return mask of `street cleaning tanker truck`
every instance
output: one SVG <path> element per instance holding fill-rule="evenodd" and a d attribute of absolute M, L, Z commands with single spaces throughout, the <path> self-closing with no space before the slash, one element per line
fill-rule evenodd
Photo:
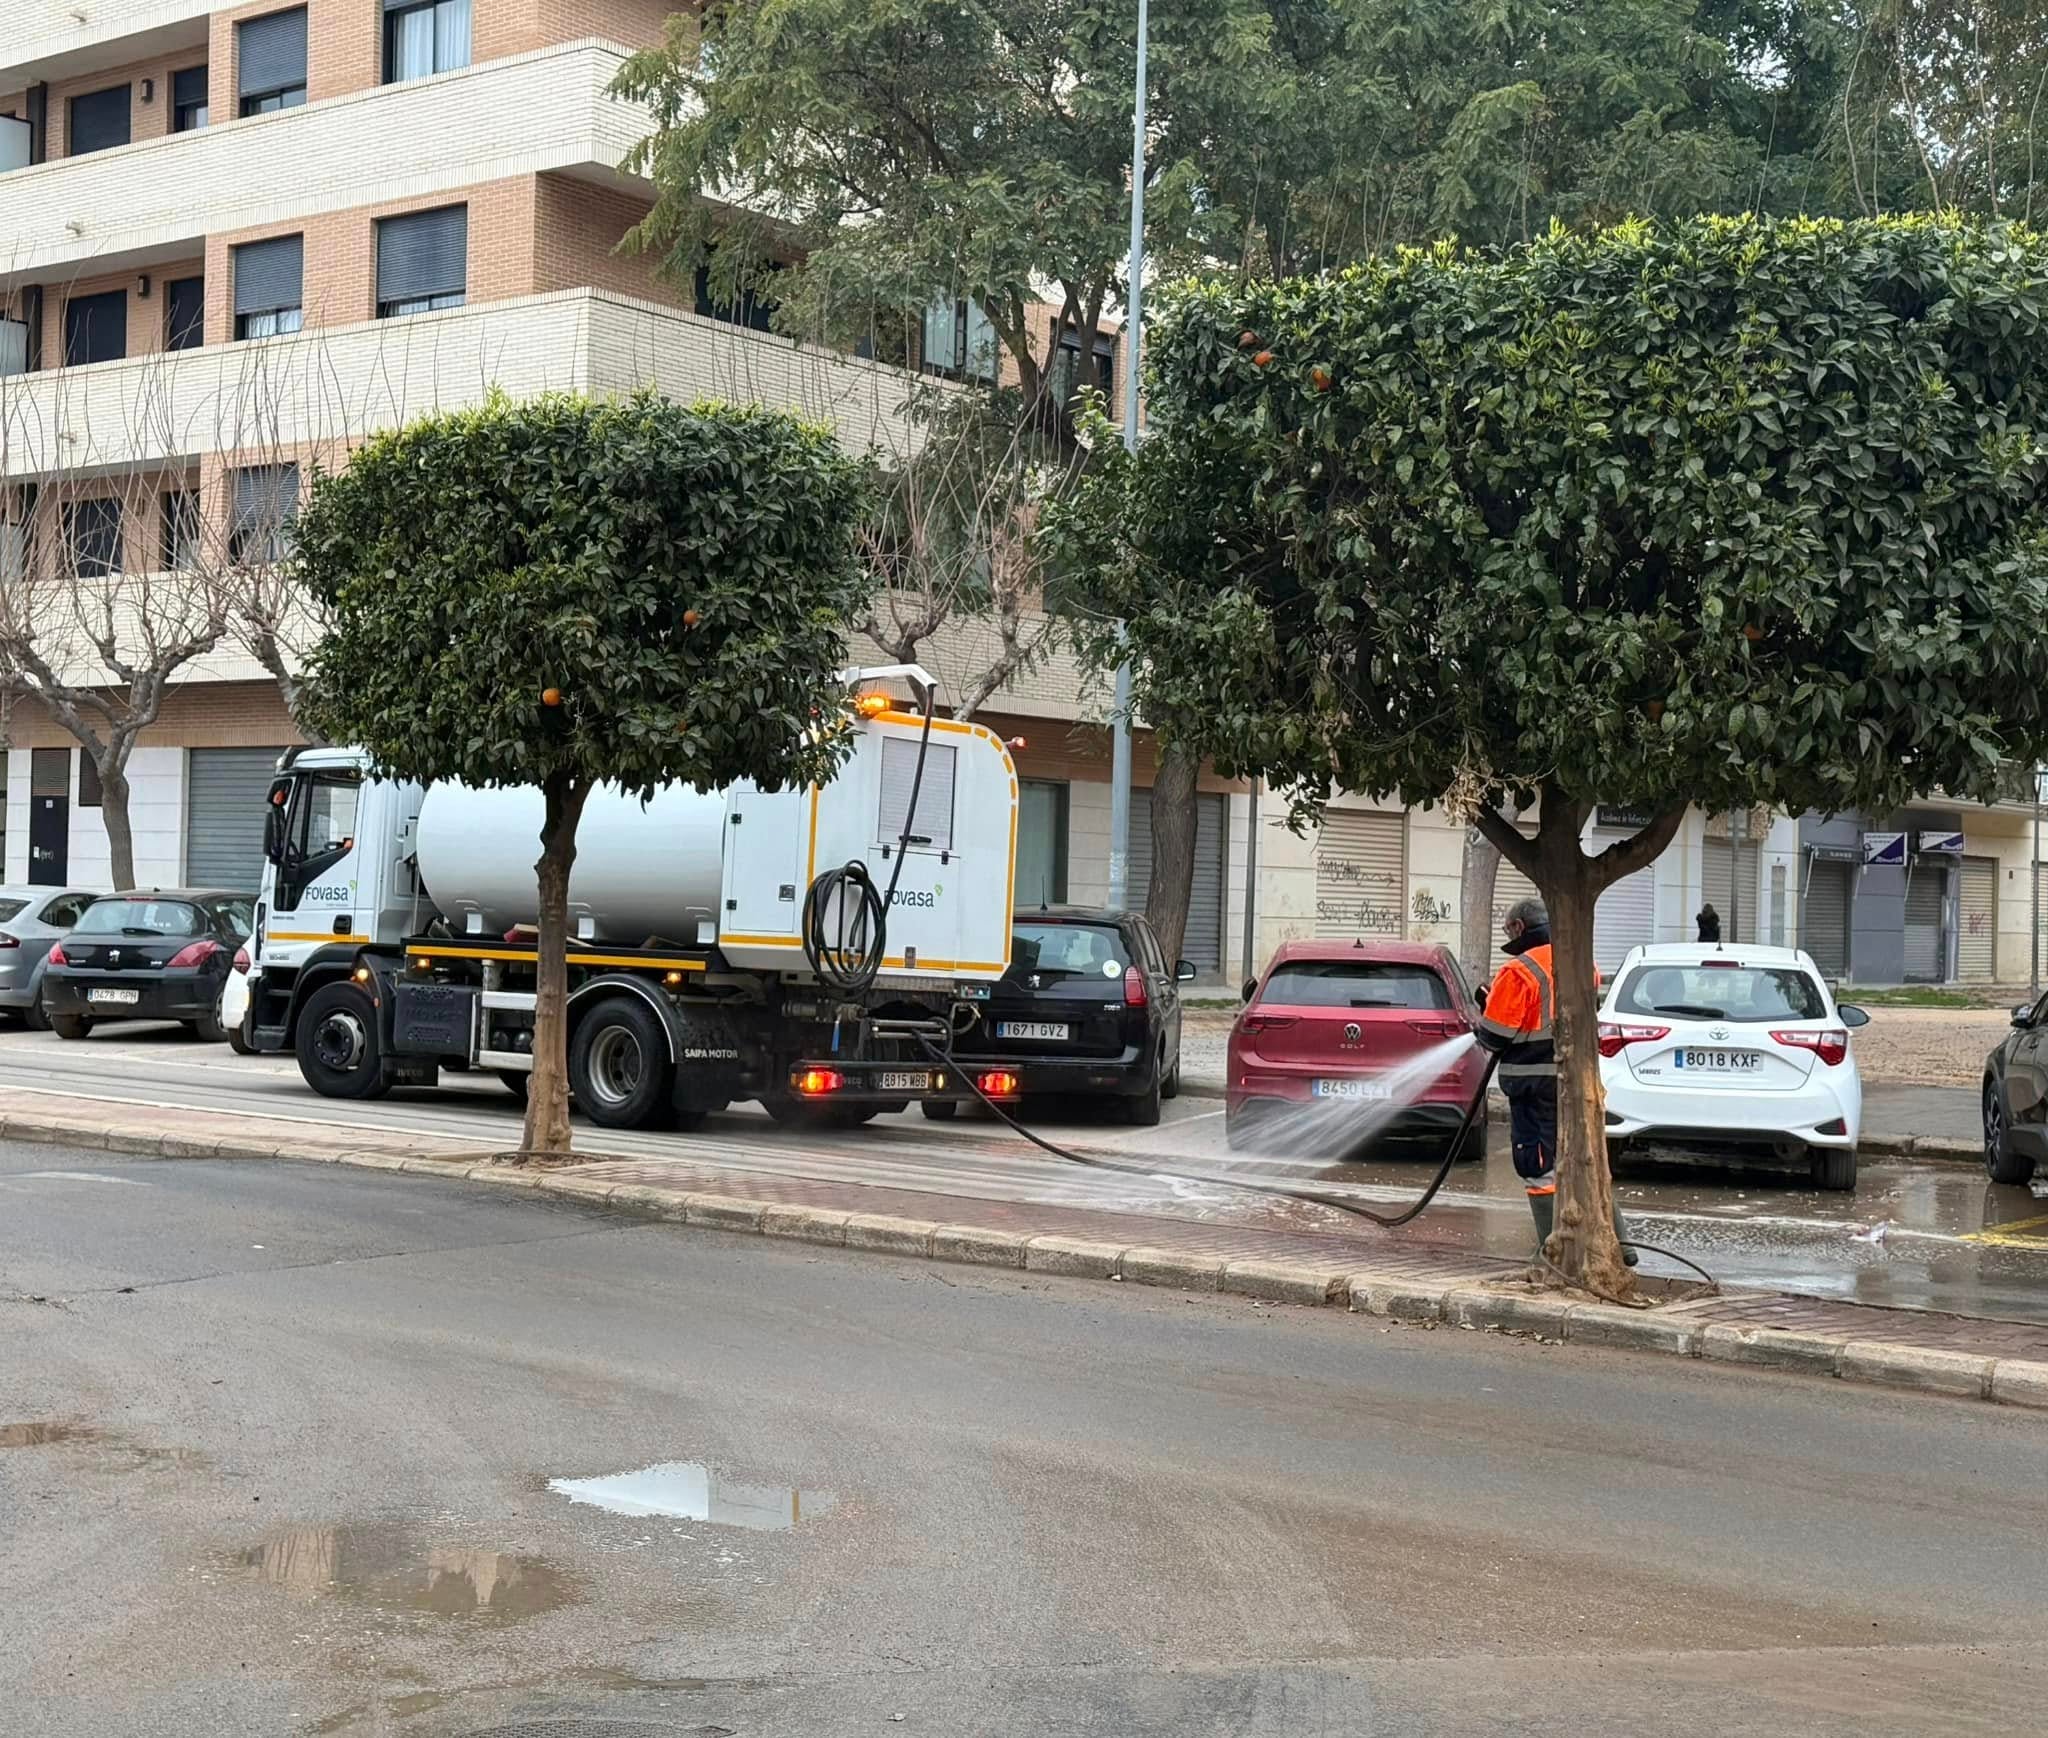
<path fill-rule="evenodd" d="M 987 728 L 935 716 L 933 679 L 917 665 L 848 672 L 850 754 L 826 785 L 769 791 L 744 783 L 713 793 L 666 785 L 645 802 L 611 785 L 593 791 L 581 819 L 569 892 L 569 1075 L 577 1108 L 603 1127 L 691 1126 L 736 1100 L 757 1099 L 780 1121 L 849 1125 L 920 1101 L 1015 1095 L 1001 1076 L 966 1078 L 947 1061 L 953 1039 L 972 1031 L 1009 958 L 1019 784 L 1006 744 Z M 369 756 L 352 748 L 288 752 L 267 795 L 264 874 L 249 953 L 250 997 L 241 1040 L 257 1053 L 292 1053 L 312 1089 L 332 1098 L 377 1098 L 397 1086 L 434 1086 L 445 1072 L 494 1073 L 523 1097 L 533 1065 L 539 836 L 544 802 L 537 787 L 422 786 L 372 778 Z M 921 706 L 909 711 L 875 684 L 908 684 Z"/>

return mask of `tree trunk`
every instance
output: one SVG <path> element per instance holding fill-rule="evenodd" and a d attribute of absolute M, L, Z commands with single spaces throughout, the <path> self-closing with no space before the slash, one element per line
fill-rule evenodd
<path fill-rule="evenodd" d="M 1460 935 L 1460 960 L 1474 985 L 1487 983 L 1492 977 L 1492 959 L 1495 942 L 1492 913 L 1501 853 L 1475 824 L 1466 829 L 1461 866 Z"/>
<path fill-rule="evenodd" d="M 136 885 L 130 803 L 130 788 L 125 775 L 126 754 L 115 746 L 103 757 L 93 757 L 101 788 L 101 816 L 109 847 L 111 887 L 117 892 L 131 891 Z"/>
<path fill-rule="evenodd" d="M 1170 968 L 1181 958 L 1191 901 L 1198 809 L 1196 789 L 1200 766 L 1200 755 L 1176 743 L 1167 743 L 1158 759 L 1150 799 L 1152 863 L 1145 913 Z"/>
<path fill-rule="evenodd" d="M 567 991 L 566 955 L 569 881 L 576 854 L 576 832 L 589 788 L 568 776 L 556 775 L 544 784 L 545 814 L 536 869 L 539 900 L 534 1049 L 522 1145 L 527 1156 L 565 1154 L 571 1151 L 566 1011 Z"/>
<path fill-rule="evenodd" d="M 1594 912 L 1599 889 L 1593 864 L 1580 852 L 1574 825 L 1564 837 L 1544 840 L 1544 896 L 1549 915 L 1556 997 L 1553 1026 L 1557 1064 L 1558 1153 L 1555 1228 L 1546 1248 L 1547 1258 L 1574 1282 L 1617 1298 L 1633 1295 L 1634 1281 L 1623 1261 L 1614 1225 L 1613 1194 L 1605 1141 L 1604 1098 L 1599 1079 L 1597 1040 L 1598 997 L 1594 950 Z"/>

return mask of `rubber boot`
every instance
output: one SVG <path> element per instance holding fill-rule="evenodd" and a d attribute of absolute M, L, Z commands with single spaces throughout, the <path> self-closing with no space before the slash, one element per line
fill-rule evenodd
<path fill-rule="evenodd" d="M 1528 1200 L 1537 1231 L 1537 1249 L 1539 1253 L 1543 1250 L 1554 1227 L 1555 1193 L 1536 1194 L 1530 1192 Z"/>
<path fill-rule="evenodd" d="M 1622 1241 L 1623 1246 L 1621 1252 L 1624 1263 L 1628 1268 L 1635 1268 L 1639 1263 L 1639 1253 L 1627 1244 L 1627 1234 L 1617 1201 L 1613 1206 L 1613 1226 L 1617 1239 Z"/>

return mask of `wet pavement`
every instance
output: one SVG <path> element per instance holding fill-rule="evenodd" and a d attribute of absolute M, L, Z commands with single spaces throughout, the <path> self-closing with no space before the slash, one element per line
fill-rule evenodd
<path fill-rule="evenodd" d="M 746 1179 L 799 1178 L 940 1196 L 1136 1211 L 1250 1229 L 1336 1231 L 1361 1228 L 1336 1208 L 1288 1199 L 1277 1190 L 1314 1190 L 1386 1212 L 1411 1200 L 1434 1166 L 1409 1156 L 1337 1164 L 1297 1153 L 1234 1154 L 1225 1143 L 1221 1103 L 1187 1095 L 1168 1105 L 1161 1127 L 1136 1130 L 1107 1119 L 1098 1106 L 1034 1106 L 1029 1126 L 1116 1170 L 1061 1164 L 986 1117 L 928 1124 L 915 1111 L 835 1134 L 778 1129 L 750 1106 L 736 1107 L 692 1136 L 603 1133 L 603 1149 L 638 1159 L 683 1159 Z M 1970 1165 L 1866 1158 L 1853 1195 L 1812 1191 L 1802 1174 L 1641 1159 L 1625 1160 L 1617 1175 L 1633 1235 L 1692 1259 L 1726 1283 L 1774 1288 L 1820 1297 L 2048 1323 L 2048 1178 L 2032 1189 L 1992 1186 Z M 485 1148 L 508 1144 L 517 1126 L 517 1105 L 494 1081 L 463 1081 L 362 1106 L 313 1098 L 288 1060 L 233 1057 L 224 1047 L 196 1045 L 174 1029 L 137 1028 L 67 1045 L 45 1034 L 0 1036 L 0 1091 L 15 1088 L 162 1107 L 167 1121 L 225 1130 L 237 1115 L 455 1137 Z M 1428 1244 L 1510 1259 L 1528 1252 L 1531 1221 L 1497 1121 L 1486 1163 L 1455 1167 L 1435 1205 L 1406 1235 Z M 1871 1088 L 1872 1122 L 1945 1117 L 1944 1134 L 1971 1097 L 1967 1089 Z M 51 1164 L 40 1187 L 86 1189 L 114 1180 Z M 1677 1276 L 1684 1268 L 1652 1253 L 1645 1272 Z"/>

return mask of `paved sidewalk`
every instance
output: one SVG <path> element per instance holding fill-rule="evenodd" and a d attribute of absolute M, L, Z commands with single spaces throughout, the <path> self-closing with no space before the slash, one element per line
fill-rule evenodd
<path fill-rule="evenodd" d="M 486 1186 L 531 1188 L 716 1230 L 774 1236 L 914 1257 L 1262 1298 L 1404 1319 L 1844 1377 L 1940 1394 L 2048 1408 L 2048 1327 L 1750 1291 L 1707 1297 L 1651 1285 L 1651 1307 L 1629 1310 L 1527 1285 L 1521 1263 L 1488 1258 L 1360 1222 L 1338 1231 L 1288 1231 L 1222 1226 L 1160 1210 L 1111 1211 L 731 1172 L 681 1159 L 604 1158 L 557 1169 L 516 1168 L 451 1138 L 383 1132 L 374 1137 L 311 1122 L 238 1116 L 221 1135 L 167 1134 L 149 1107 L 23 1093 L 10 1098 L 0 1137 L 166 1156 L 304 1160 L 464 1178 Z"/>

